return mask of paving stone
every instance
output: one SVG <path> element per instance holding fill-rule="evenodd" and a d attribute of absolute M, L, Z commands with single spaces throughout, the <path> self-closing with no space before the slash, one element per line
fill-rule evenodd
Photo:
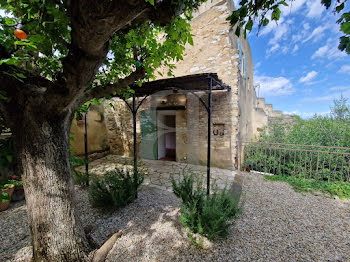
<path fill-rule="evenodd" d="M 144 183 L 150 185 L 156 185 L 157 187 L 161 187 L 165 190 L 171 188 L 171 179 L 173 176 L 176 181 L 180 180 L 183 173 L 187 171 L 195 174 L 198 180 L 197 182 L 202 184 L 205 189 L 206 185 L 207 166 L 196 165 L 171 161 L 151 160 L 142 159 L 142 170 L 148 174 L 147 179 L 145 179 Z M 89 163 L 90 173 L 101 175 L 116 168 L 119 168 L 131 170 L 133 169 L 133 159 L 131 158 L 111 154 Z M 218 188 L 222 189 L 231 185 L 234 181 L 236 172 L 230 170 L 213 167 L 211 170 L 211 188 L 215 188 L 215 185 L 218 184 Z M 85 167 L 83 166 L 78 168 L 78 171 L 85 172 Z"/>

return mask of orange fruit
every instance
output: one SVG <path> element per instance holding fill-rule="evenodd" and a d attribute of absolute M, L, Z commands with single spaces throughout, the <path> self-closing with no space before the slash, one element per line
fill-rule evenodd
<path fill-rule="evenodd" d="M 18 29 L 14 30 L 14 33 L 17 38 L 21 39 L 25 39 L 27 38 L 27 34 L 22 30 L 21 29 Z"/>

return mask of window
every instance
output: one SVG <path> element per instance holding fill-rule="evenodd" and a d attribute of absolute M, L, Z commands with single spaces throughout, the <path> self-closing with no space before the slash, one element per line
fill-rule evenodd
<path fill-rule="evenodd" d="M 238 40 L 238 43 L 237 47 L 238 45 L 239 60 L 239 66 L 238 64 L 239 71 L 241 71 L 242 61 L 242 50 L 240 41 L 238 38 L 237 42 Z"/>
<path fill-rule="evenodd" d="M 243 52 L 241 44 L 239 39 L 238 38 L 237 42 L 239 57 L 239 63 L 238 65 L 239 71 L 244 78 L 248 77 L 247 76 L 246 63 L 246 54 Z"/>
<path fill-rule="evenodd" d="M 244 78 L 247 78 L 247 69 L 246 58 L 246 54 L 244 54 L 243 66 L 244 68 L 243 73 L 244 71 Z"/>

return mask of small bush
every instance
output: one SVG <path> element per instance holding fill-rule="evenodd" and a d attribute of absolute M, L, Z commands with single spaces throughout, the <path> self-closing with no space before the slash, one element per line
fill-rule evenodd
<path fill-rule="evenodd" d="M 8 193 L 0 191 L 0 202 L 6 202 L 10 201 L 10 197 Z"/>
<path fill-rule="evenodd" d="M 172 178 L 173 191 L 176 196 L 182 199 L 180 220 L 184 226 L 188 227 L 193 233 L 198 233 L 204 235 L 209 239 L 224 238 L 228 235 L 229 224 L 236 218 L 240 211 L 239 200 L 238 198 L 233 196 L 230 192 L 225 189 L 221 191 L 214 191 L 214 193 L 208 196 L 202 188 L 198 186 L 194 189 L 194 184 L 195 180 L 193 175 L 184 174 L 182 180 L 178 183 Z"/>
<path fill-rule="evenodd" d="M 142 172 L 139 172 L 134 175 L 129 171 L 125 171 L 121 169 L 116 169 L 113 171 L 108 172 L 101 178 L 94 176 L 92 179 L 89 189 L 89 199 L 93 206 L 98 207 L 104 207 L 109 206 L 122 207 L 133 201 L 137 196 L 137 191 L 140 185 L 142 184 L 144 176 Z"/>
<path fill-rule="evenodd" d="M 89 177 L 85 175 L 87 174 L 86 173 L 76 170 L 77 167 L 81 166 L 86 164 L 86 160 L 72 155 L 71 153 L 70 156 L 70 160 L 72 168 L 73 179 L 73 183 L 77 185 L 84 186 L 82 187 L 88 186 L 89 181 Z"/>
<path fill-rule="evenodd" d="M 73 177 L 73 183 L 76 185 L 84 186 L 83 187 L 88 185 L 89 179 L 87 175 L 85 175 L 87 174 L 79 171 L 78 171 L 74 168 L 72 169 Z"/>

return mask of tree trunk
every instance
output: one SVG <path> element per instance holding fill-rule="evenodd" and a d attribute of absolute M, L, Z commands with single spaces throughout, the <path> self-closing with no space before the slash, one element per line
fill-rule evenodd
<path fill-rule="evenodd" d="M 23 171 L 22 178 L 23 176 L 29 222 L 31 233 L 34 256 L 34 261 L 48 261 L 52 262 L 59 261 L 85 261 L 88 247 L 84 232 L 73 204 L 73 196 L 74 192 L 69 154 L 69 133 L 71 121 L 71 117 L 67 116 L 44 117 L 38 118 L 33 112 L 30 116 L 28 112 L 23 118 L 21 123 L 17 123 L 13 129 L 15 142 L 20 167 Z"/>

